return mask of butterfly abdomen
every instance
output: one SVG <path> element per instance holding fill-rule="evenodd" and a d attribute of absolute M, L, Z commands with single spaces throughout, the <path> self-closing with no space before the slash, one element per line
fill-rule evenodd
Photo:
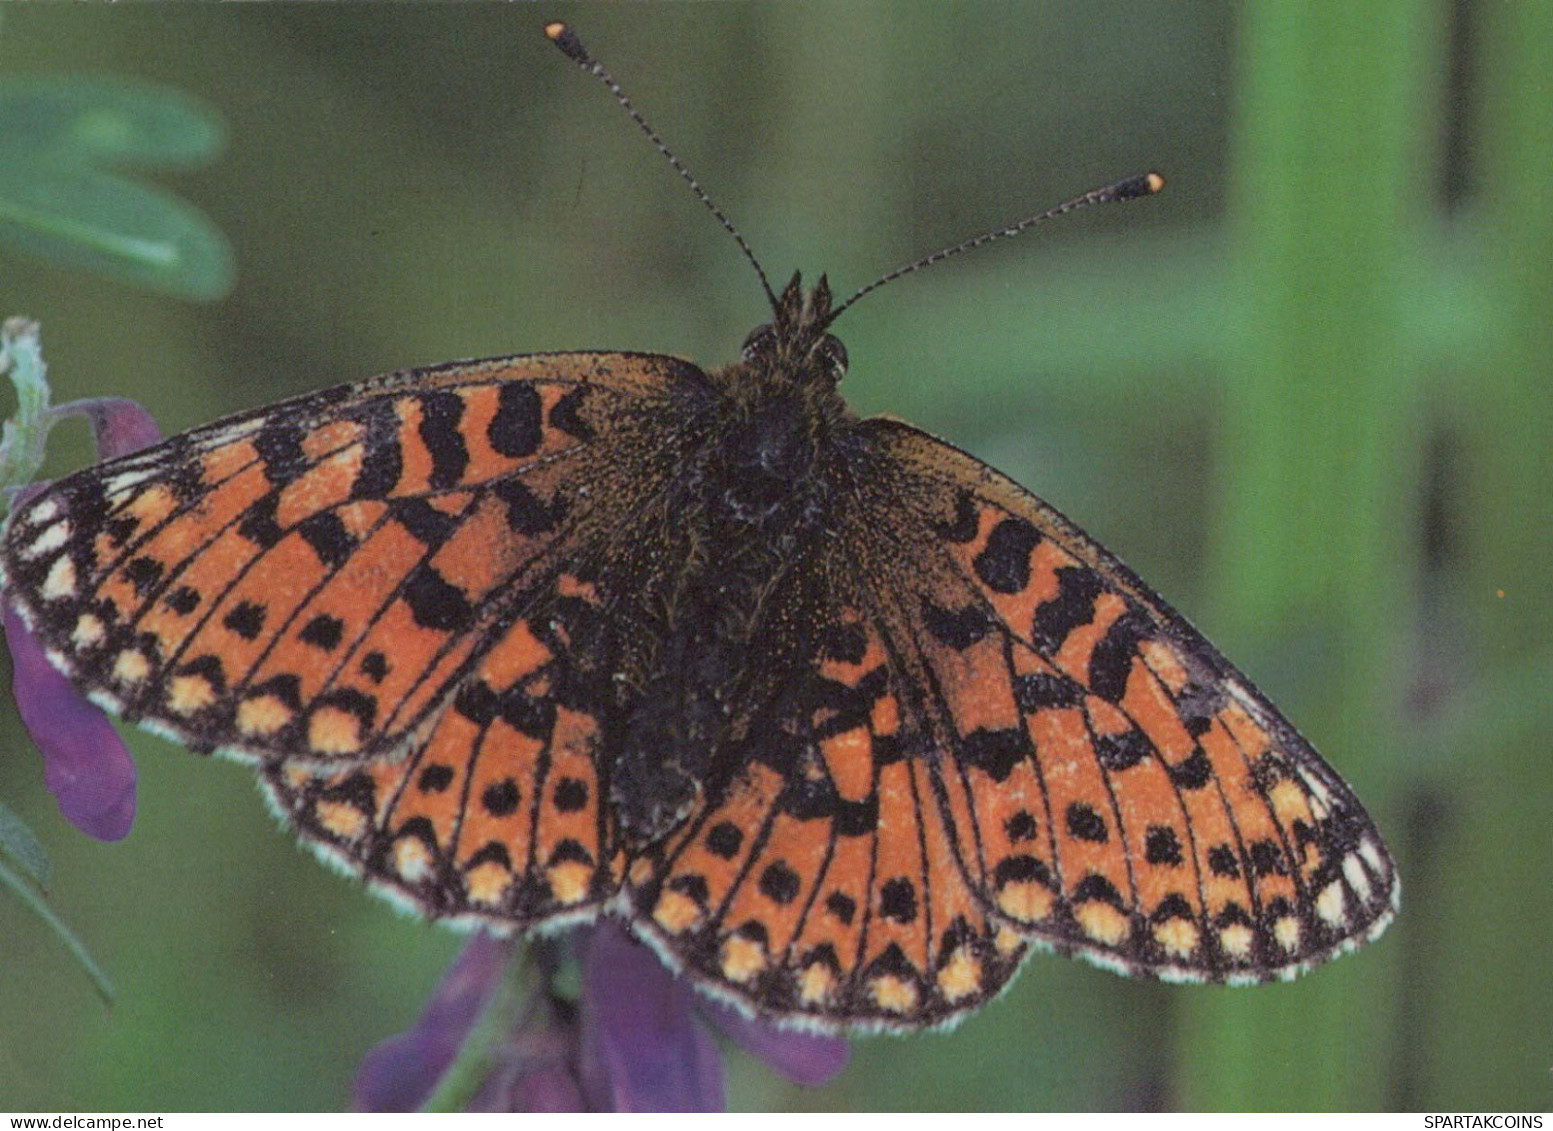
<path fill-rule="evenodd" d="M 825 521 L 832 487 L 828 464 L 833 455 L 822 440 L 828 430 L 813 401 L 792 388 L 767 387 L 754 397 L 740 378 L 756 379 L 738 367 L 723 376 L 731 393 L 716 406 L 700 443 L 686 455 L 672 503 L 663 510 L 664 531 L 644 532 L 644 538 L 662 542 L 676 569 L 656 608 L 644 609 L 651 657 L 638 688 L 626 698 L 612 787 L 616 814 L 627 835 L 642 843 L 654 841 L 676 826 L 701 796 L 717 792 L 744 767 L 748 723 L 787 653 L 778 609 L 784 605 L 784 581 L 814 548 Z"/>

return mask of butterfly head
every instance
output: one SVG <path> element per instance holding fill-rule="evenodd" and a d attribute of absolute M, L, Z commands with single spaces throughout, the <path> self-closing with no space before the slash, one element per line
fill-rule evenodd
<path fill-rule="evenodd" d="M 759 326 L 744 341 L 741 359 L 745 365 L 765 373 L 784 376 L 790 381 L 800 384 L 814 384 L 832 390 L 846 373 L 848 355 L 842 342 L 827 330 L 833 319 L 832 296 L 827 279 L 823 275 L 817 286 L 806 292 L 803 288 L 800 274 L 796 272 L 773 306 L 773 321 Z"/>

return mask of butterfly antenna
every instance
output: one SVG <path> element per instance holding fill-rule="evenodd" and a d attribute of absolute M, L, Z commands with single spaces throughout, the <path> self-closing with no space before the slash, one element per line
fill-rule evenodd
<path fill-rule="evenodd" d="M 559 20 L 545 24 L 544 33 L 566 56 L 605 85 L 617 101 L 679 176 L 687 183 L 693 193 L 734 239 L 756 273 L 773 310 L 777 309 L 778 301 L 758 260 L 742 235 L 719 208 L 635 107 L 620 86 L 600 63 L 590 55 L 570 26 Z"/>
<path fill-rule="evenodd" d="M 1000 239 L 1016 236 L 1039 223 L 1096 204 L 1129 200 L 1154 194 L 1163 188 L 1164 180 L 1159 174 L 1152 172 L 1133 176 L 1091 191 L 1010 226 L 989 231 L 895 269 L 859 290 L 829 314 L 828 322 L 832 322 L 844 311 L 864 296 L 890 282 L 952 257 Z"/>

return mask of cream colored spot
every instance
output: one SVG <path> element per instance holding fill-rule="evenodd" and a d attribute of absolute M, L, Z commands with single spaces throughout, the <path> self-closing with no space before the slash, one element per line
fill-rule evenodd
<path fill-rule="evenodd" d="M 835 975 L 824 962 L 814 962 L 805 968 L 799 978 L 799 992 L 801 1000 L 807 1004 L 823 1004 L 829 1000 L 835 984 Z"/>
<path fill-rule="evenodd" d="M 742 983 L 748 981 L 766 969 L 767 961 L 763 948 L 756 942 L 743 936 L 733 935 L 724 940 L 721 953 L 721 963 L 723 974 L 732 981 Z"/>
<path fill-rule="evenodd" d="M 1250 955 L 1253 941 L 1253 934 L 1250 928 L 1242 924 L 1232 924 L 1222 929 L 1219 935 L 1219 943 L 1224 952 L 1234 958 L 1245 959 Z"/>
<path fill-rule="evenodd" d="M 104 639 L 106 630 L 102 621 L 96 616 L 92 614 L 84 614 L 78 618 L 72 633 L 72 643 L 79 649 L 89 648 L 98 644 Z"/>
<path fill-rule="evenodd" d="M 473 903 L 488 905 L 498 904 L 512 883 L 511 873 L 505 868 L 493 861 L 488 860 L 472 869 L 465 875 L 465 885 L 468 898 Z"/>
<path fill-rule="evenodd" d="M 237 724 L 240 732 L 249 737 L 260 737 L 272 735 L 290 722 L 295 713 L 275 695 L 261 694 L 241 702 L 237 712 Z"/>
<path fill-rule="evenodd" d="M 980 989 L 982 970 L 981 964 L 968 948 L 962 946 L 956 950 L 950 959 L 939 972 L 936 979 L 940 991 L 946 1000 L 952 1003 L 975 994 Z"/>
<path fill-rule="evenodd" d="M 207 451 L 230 444 L 260 430 L 266 421 L 262 416 L 248 421 L 211 431 L 200 437 L 201 448 Z"/>
<path fill-rule="evenodd" d="M 36 525 L 47 523 L 58 515 L 60 511 L 60 503 L 58 497 L 51 495 L 40 502 L 29 511 L 25 520 Z"/>
<path fill-rule="evenodd" d="M 1189 920 L 1180 918 L 1173 918 L 1157 924 L 1153 931 L 1154 938 L 1169 956 L 1180 958 L 1187 957 L 1196 950 L 1200 940 L 1200 934 L 1196 925 Z"/>
<path fill-rule="evenodd" d="M 75 565 L 70 557 L 64 556 L 55 561 L 45 577 L 40 594 L 47 600 L 55 600 L 72 596 L 76 593 L 77 583 Z"/>
<path fill-rule="evenodd" d="M 402 879 L 408 883 L 417 883 L 426 877 L 431 871 L 432 861 L 431 853 L 425 843 L 416 836 L 403 836 L 395 842 L 393 853 L 394 868 Z"/>
<path fill-rule="evenodd" d="M 24 560 L 32 560 L 64 545 L 68 539 L 70 531 L 70 524 L 68 520 L 62 520 L 45 528 L 20 555 Z"/>
<path fill-rule="evenodd" d="M 1306 818 L 1308 811 L 1304 793 L 1292 780 L 1284 779 L 1275 784 L 1270 791 L 1270 798 L 1275 815 L 1284 826 L 1291 826 L 1294 820 Z"/>
<path fill-rule="evenodd" d="M 1053 905 L 1054 896 L 1048 889 L 1033 881 L 1017 881 L 1006 884 L 997 894 L 998 907 L 1008 916 L 1022 922 L 1036 922 L 1046 917 Z"/>
<path fill-rule="evenodd" d="M 1082 930 L 1092 939 L 1105 945 L 1114 946 L 1120 943 L 1126 936 L 1128 925 L 1127 917 L 1109 904 L 1098 901 L 1090 901 L 1079 905 L 1075 910 L 1074 914 Z"/>
<path fill-rule="evenodd" d="M 575 904 L 585 899 L 589 891 L 589 885 L 593 872 L 591 867 L 577 860 L 570 860 L 558 863 L 549 868 L 547 873 L 552 893 L 555 899 L 563 905 Z"/>
<path fill-rule="evenodd" d="M 1382 853 L 1376 843 L 1368 838 L 1361 842 L 1358 850 L 1359 854 L 1371 867 L 1375 873 L 1383 875 L 1386 870 Z"/>
<path fill-rule="evenodd" d="M 308 734 L 309 744 L 314 752 L 322 754 L 342 755 L 356 753 L 361 748 L 360 723 L 356 715 L 337 707 L 325 706 L 315 711 L 309 723 Z"/>
<path fill-rule="evenodd" d="M 1301 928 L 1299 921 L 1290 915 L 1278 920 L 1274 926 L 1274 936 L 1279 945 L 1287 952 L 1292 954 L 1298 951 L 1300 942 Z"/>
<path fill-rule="evenodd" d="M 1369 878 L 1359 857 L 1356 853 L 1349 853 L 1343 860 L 1342 871 L 1361 902 L 1366 902 L 1370 899 L 1372 885 Z"/>
<path fill-rule="evenodd" d="M 700 907 L 693 899 L 681 892 L 666 889 L 660 895 L 653 912 L 654 920 L 665 930 L 672 934 L 681 933 L 697 924 L 702 914 Z"/>
<path fill-rule="evenodd" d="M 132 649 L 120 652 L 115 661 L 113 671 L 115 677 L 118 681 L 129 684 L 142 682 L 150 674 L 150 664 L 145 654 Z"/>
<path fill-rule="evenodd" d="M 1334 926 L 1343 924 L 1344 918 L 1345 895 L 1341 881 L 1332 881 L 1317 897 L 1315 905 L 1318 916 L 1324 921 Z"/>
<path fill-rule="evenodd" d="M 190 715 L 213 704 L 217 698 L 216 690 L 209 680 L 202 676 L 190 674 L 175 677 L 170 681 L 167 699 L 167 705 L 173 713 L 184 716 Z"/>
<path fill-rule="evenodd" d="M 140 484 L 150 477 L 152 473 L 148 467 L 122 472 L 107 479 L 104 486 L 105 493 L 109 495 L 116 495 L 124 492 Z"/>
<path fill-rule="evenodd" d="M 994 937 L 994 947 L 1001 956 L 1008 957 L 1017 952 L 1023 944 L 1023 938 L 1015 931 L 1005 926 L 1000 926 Z"/>
<path fill-rule="evenodd" d="M 345 803 L 333 801 L 319 801 L 314 808 L 314 814 L 320 825 L 330 834 L 342 840 L 354 841 L 361 837 L 367 828 L 368 822 L 366 815 L 354 806 Z"/>
<path fill-rule="evenodd" d="M 1330 808 L 1332 797 L 1330 790 L 1324 782 L 1314 774 L 1302 768 L 1299 773 L 1309 791 L 1312 799 L 1312 809 L 1317 812 L 1317 816 L 1323 816 Z M 1319 811 L 1315 808 L 1317 801 L 1322 806 Z"/>
<path fill-rule="evenodd" d="M 898 1014 L 905 1014 L 916 1006 L 918 998 L 918 991 L 912 983 L 893 975 L 882 975 L 872 980 L 869 986 L 869 991 L 875 1002 L 881 1009 Z"/>
<path fill-rule="evenodd" d="M 1151 639 L 1141 642 L 1140 650 L 1146 662 L 1160 678 L 1171 692 L 1179 694 L 1186 684 L 1188 679 L 1187 673 L 1172 649 L 1160 641 Z"/>

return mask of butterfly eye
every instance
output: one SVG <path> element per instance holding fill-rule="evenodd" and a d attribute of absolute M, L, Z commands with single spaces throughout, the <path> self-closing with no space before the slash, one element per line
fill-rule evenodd
<path fill-rule="evenodd" d="M 839 383 L 846 373 L 848 362 L 847 352 L 842 342 L 834 336 L 827 335 L 815 346 L 815 355 L 817 360 L 834 382 Z"/>
<path fill-rule="evenodd" d="M 776 333 L 774 327 L 768 323 L 752 330 L 744 341 L 741 352 L 744 362 L 752 362 L 761 354 L 770 352 L 776 339 Z"/>

